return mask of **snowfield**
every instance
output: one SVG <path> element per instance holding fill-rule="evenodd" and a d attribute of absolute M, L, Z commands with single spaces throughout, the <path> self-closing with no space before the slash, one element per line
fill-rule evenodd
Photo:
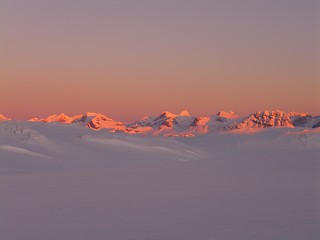
<path fill-rule="evenodd" d="M 320 128 L 285 128 L 241 129 L 225 132 L 215 132 L 187 138 L 155 136 L 131 135 L 119 132 L 96 131 L 78 125 L 53 123 L 4 121 L 0 123 L 0 239 L 8 240 L 151 240 L 320 240 Z"/>

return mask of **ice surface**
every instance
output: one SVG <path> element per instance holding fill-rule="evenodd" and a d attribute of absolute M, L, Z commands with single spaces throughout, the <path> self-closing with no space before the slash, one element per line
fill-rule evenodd
<path fill-rule="evenodd" d="M 155 136 L 141 136 L 95 131 L 75 125 L 47 124 L 28 122 L 0 122 L 0 239 L 9 240 L 89 240 L 216 240 L 283 240 L 320 240 L 320 129 L 271 128 L 255 131 L 236 131 L 209 134 L 188 138 L 174 138 Z"/>

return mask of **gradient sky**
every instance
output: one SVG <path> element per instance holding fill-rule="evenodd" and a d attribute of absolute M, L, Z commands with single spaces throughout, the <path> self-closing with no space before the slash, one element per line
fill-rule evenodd
<path fill-rule="evenodd" d="M 220 110 L 233 110 L 241 116 L 258 110 L 273 109 L 307 112 L 320 115 L 320 0 L 134 0 L 77 0 L 0 0 L 0 113 L 12 118 L 25 119 L 36 116 L 40 117 L 63 112 L 69 115 L 79 114 L 88 111 L 101 112 L 115 119 L 127 121 L 159 113 L 165 110 L 176 112 L 186 109 L 197 115 L 213 114 Z"/>

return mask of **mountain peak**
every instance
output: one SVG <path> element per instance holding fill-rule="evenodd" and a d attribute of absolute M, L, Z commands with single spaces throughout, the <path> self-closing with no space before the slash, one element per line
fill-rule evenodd
<path fill-rule="evenodd" d="M 284 112 L 279 110 L 271 111 L 266 110 L 264 111 L 259 111 L 250 115 L 243 120 L 240 124 L 238 124 L 237 128 L 256 128 L 275 127 L 294 127 L 294 126 L 288 114 Z"/>
<path fill-rule="evenodd" d="M 93 117 L 99 115 L 100 114 L 101 116 L 101 113 L 89 112 L 87 112 L 82 115 L 84 116 Z"/>
<path fill-rule="evenodd" d="M 190 112 L 186 110 L 185 110 L 181 111 L 182 112 L 178 115 L 183 116 L 191 116 Z"/>
<path fill-rule="evenodd" d="M 170 112 L 166 111 L 164 112 L 159 116 L 162 117 L 171 118 L 175 118 L 176 116 L 176 115 Z"/>
<path fill-rule="evenodd" d="M 6 117 L 2 114 L 0 114 L 0 121 L 7 121 L 12 119 Z"/>
<path fill-rule="evenodd" d="M 270 110 L 265 110 L 263 111 L 258 111 L 257 113 L 264 115 L 287 115 L 287 113 L 283 111 L 279 110 L 275 110 L 269 111 Z"/>
<path fill-rule="evenodd" d="M 308 116 L 312 116 L 310 114 L 306 113 L 304 113 L 292 111 L 293 112 L 289 112 L 288 115 L 290 118 L 303 117 Z"/>
<path fill-rule="evenodd" d="M 239 118 L 238 114 L 237 116 L 233 111 L 219 111 L 217 114 L 218 116 L 223 117 L 228 119 L 232 119 Z"/>
<path fill-rule="evenodd" d="M 71 118 L 65 114 L 63 113 L 59 114 L 57 114 L 51 115 L 46 118 L 32 118 L 28 121 L 35 122 L 43 122 L 47 123 L 56 122 L 65 123 L 69 123 L 69 122 Z"/>

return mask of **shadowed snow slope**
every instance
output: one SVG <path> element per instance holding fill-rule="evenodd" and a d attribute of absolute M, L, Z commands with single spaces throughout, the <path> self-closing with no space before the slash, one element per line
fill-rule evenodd
<path fill-rule="evenodd" d="M 320 129 L 285 128 L 245 129 L 202 135 L 190 138 L 169 138 L 157 136 L 128 135 L 123 133 L 109 133 L 105 131 L 95 131 L 73 124 L 46 124 L 34 122 L 19 122 L 9 121 L 0 123 L 0 227 L 1 239 L 8 240 L 68 240 L 72 239 L 83 240 L 139 240 L 143 239 L 154 240 L 221 240 L 320 239 L 320 194 L 319 190 L 320 172 Z M 199 119 L 198 126 L 204 126 L 207 119 Z M 182 117 L 189 117 L 186 113 Z"/>
<path fill-rule="evenodd" d="M 166 140 L 162 138 L 134 136 L 104 132 L 98 132 L 75 125 L 44 124 L 27 122 L 21 123 L 11 121 L 0 124 L 0 150 L 1 156 L 0 171 L 7 171 L 10 167 L 10 171 L 19 170 L 19 171 L 32 169 L 34 163 L 41 162 L 39 166 L 42 170 L 46 170 L 50 171 L 55 170 L 91 168 L 98 168 L 115 164 L 121 164 L 122 161 L 127 159 L 140 161 L 142 159 L 158 159 L 187 161 L 201 158 L 199 154 L 193 151 L 191 147 L 184 144 L 173 139 Z M 44 161 L 44 157 L 52 160 Z M 30 161 L 24 161 L 27 157 Z"/>
<path fill-rule="evenodd" d="M 311 128 L 315 128 L 319 127 L 320 123 L 320 116 L 314 116 L 306 115 L 308 116 L 303 116 L 295 118 L 293 121 L 294 126 L 296 127 Z"/>

